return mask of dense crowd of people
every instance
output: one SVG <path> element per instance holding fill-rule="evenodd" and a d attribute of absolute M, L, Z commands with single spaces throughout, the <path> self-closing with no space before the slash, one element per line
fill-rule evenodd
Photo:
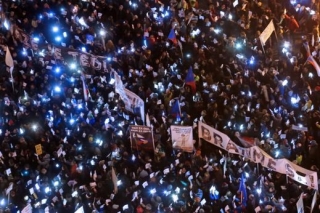
<path fill-rule="evenodd" d="M 68 1 L 60 0 L 38 1 L 21 0 L 17 1 L 2 1 L 1 32 L 2 56 L 0 86 L 1 110 L 0 135 L 1 139 L 0 166 L 0 206 L 2 212 L 17 212 L 29 205 L 33 209 L 27 212 L 204 212 L 298 212 L 296 204 L 302 193 L 305 209 L 310 209 L 315 190 L 299 184 L 282 174 L 276 173 L 197 138 L 197 122 L 201 121 L 228 135 L 238 145 L 246 147 L 256 145 L 275 158 L 286 158 L 308 170 L 319 171 L 320 166 L 318 142 L 320 138 L 319 77 L 314 66 L 306 62 L 309 56 L 304 44 L 309 43 L 310 52 L 316 61 L 320 59 L 319 46 L 319 4 L 317 0 L 309 2 L 283 1 L 210 0 L 203 2 L 182 0 L 160 1 L 138 0 L 100 1 L 96 0 Z M 124 102 L 115 91 L 113 72 L 118 72 L 126 88 L 138 95 L 145 103 L 145 113 L 149 115 L 154 137 L 155 151 L 136 150 L 131 146 L 128 129 L 129 125 L 145 125 L 144 117 L 138 112 L 126 111 Z M 105 57 L 108 67 L 102 71 L 77 66 L 77 73 L 68 61 L 55 60 L 49 46 L 62 47 Z M 169 129 L 172 124 L 194 126 L 195 153 L 188 153 L 173 149 Z M 27 46 L 13 35 L 16 28 L 30 36 L 32 42 L 39 43 L 38 49 Z M 275 32 L 263 46 L 258 38 L 272 19 L 275 27 Z M 184 82 L 190 66 L 194 74 L 196 92 Z M 12 76 L 5 62 L 5 54 L 9 50 L 15 63 Z M 173 100 L 180 100 L 181 116 L 172 115 L 171 110 Z M 320 212 L 318 202 L 312 212 Z M 83 79 L 87 84 L 87 91 L 83 87 Z M 85 100 L 83 93 L 88 93 L 89 99 Z M 243 184 L 247 193 L 243 194 Z"/>

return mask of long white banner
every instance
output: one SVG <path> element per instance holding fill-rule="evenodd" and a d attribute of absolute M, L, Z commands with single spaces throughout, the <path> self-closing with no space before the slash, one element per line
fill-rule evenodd
<path fill-rule="evenodd" d="M 243 148 L 235 144 L 228 136 L 221 132 L 199 121 L 198 127 L 199 133 L 199 137 L 210 143 L 219 147 L 231 153 L 240 155 L 251 160 L 256 163 L 260 163 L 262 166 L 275 171 L 282 174 L 285 174 L 292 179 L 302 184 L 318 190 L 318 183 L 317 172 L 305 169 L 297 165 L 286 159 L 274 159 L 263 150 L 257 146 L 253 146 L 249 148 Z"/>
<path fill-rule="evenodd" d="M 263 46 L 264 45 L 265 45 L 266 42 L 269 38 L 275 29 L 274 25 L 273 20 L 271 20 L 267 27 L 265 29 L 260 35 L 259 38 Z"/>
<path fill-rule="evenodd" d="M 194 147 L 193 146 L 193 131 L 192 126 L 177 126 L 173 125 L 170 127 L 171 131 L 171 136 L 173 147 L 174 149 L 178 149 L 182 150 L 186 152 L 192 152 Z"/>

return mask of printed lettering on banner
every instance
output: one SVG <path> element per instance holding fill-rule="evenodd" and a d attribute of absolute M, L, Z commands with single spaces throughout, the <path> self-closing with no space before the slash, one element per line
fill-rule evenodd
<path fill-rule="evenodd" d="M 262 166 L 282 174 L 285 174 L 292 179 L 304 185 L 306 185 L 317 190 L 318 188 L 318 183 L 317 172 L 305 169 L 291 162 L 286 159 L 274 159 L 268 154 L 260 148 L 256 146 L 253 146 L 249 148 L 244 148 L 237 145 L 227 136 L 219 131 L 199 121 L 198 125 L 199 137 L 210 143 L 219 147 L 231 153 L 238 154 L 242 156 L 247 158 L 256 163 L 260 163 Z M 220 137 L 215 137 L 218 135 Z"/>
<path fill-rule="evenodd" d="M 130 137 L 131 145 L 132 149 L 138 150 L 153 151 L 154 149 L 153 131 L 152 130 L 150 127 L 138 125 L 134 125 L 129 127 L 130 133 Z"/>

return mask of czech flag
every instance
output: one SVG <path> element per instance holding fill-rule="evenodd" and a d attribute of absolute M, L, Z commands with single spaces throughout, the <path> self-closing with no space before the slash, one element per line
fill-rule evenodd
<path fill-rule="evenodd" d="M 187 74 L 185 81 L 185 84 L 191 87 L 193 93 L 196 93 L 196 85 L 193 72 L 191 65 L 190 67 Z"/>
<path fill-rule="evenodd" d="M 174 28 L 172 28 L 168 36 L 169 41 L 170 39 L 176 46 L 178 44 L 178 40 L 177 40 Z"/>
<path fill-rule="evenodd" d="M 181 115 L 181 110 L 179 100 L 177 100 L 179 99 L 175 100 L 171 108 L 170 114 L 174 116 L 178 119 L 180 119 Z"/>
<path fill-rule="evenodd" d="M 320 78 L 320 68 L 317 62 L 313 57 L 311 54 L 309 44 L 306 42 L 303 44 L 306 50 L 307 54 L 308 57 L 306 62 L 310 63 L 315 69 L 317 72 L 317 74 Z"/>

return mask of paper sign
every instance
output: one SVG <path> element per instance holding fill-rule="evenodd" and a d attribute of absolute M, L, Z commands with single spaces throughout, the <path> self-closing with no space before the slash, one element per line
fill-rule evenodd
<path fill-rule="evenodd" d="M 142 185 L 144 189 L 146 186 L 148 186 L 148 182 L 146 180 Z"/>
<path fill-rule="evenodd" d="M 42 148 L 41 144 L 37 144 L 39 145 L 35 145 L 36 154 L 39 155 L 43 154 L 42 153 Z"/>

